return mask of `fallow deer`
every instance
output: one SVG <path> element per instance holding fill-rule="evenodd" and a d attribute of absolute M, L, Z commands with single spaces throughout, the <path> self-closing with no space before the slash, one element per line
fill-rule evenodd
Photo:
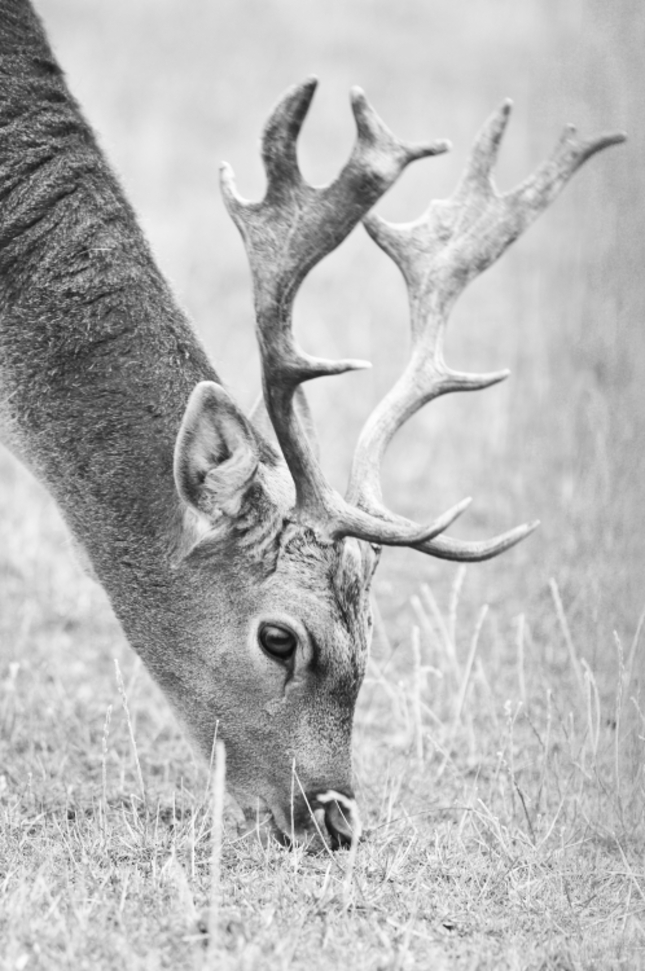
<path fill-rule="evenodd" d="M 29 0 L 0 0 L 0 415 L 3 440 L 49 489 L 111 603 L 129 641 L 164 691 L 201 752 L 209 757 L 215 733 L 227 743 L 228 787 L 246 813 L 262 806 L 275 833 L 303 839 L 322 823 L 333 846 L 351 840 L 353 806 L 351 742 L 353 716 L 371 638 L 370 583 L 382 545 L 404 545 L 432 556 L 469 562 L 496 556 L 529 534 L 536 524 L 523 525 L 487 542 L 465 542 L 442 535 L 467 504 L 466 500 L 422 526 L 384 508 L 379 483 L 379 464 L 394 433 L 422 405 L 447 392 L 485 388 L 507 377 L 507 371 L 469 375 L 448 368 L 441 350 L 449 311 L 466 283 L 489 266 L 552 201 L 585 159 L 623 138 L 616 133 L 581 142 L 568 127 L 549 160 L 515 190 L 499 196 L 490 175 L 511 107 L 507 102 L 489 118 L 477 138 L 459 185 L 448 201 L 434 202 L 418 222 L 395 227 L 368 213 L 410 162 L 447 151 L 446 141 L 407 145 L 390 132 L 357 88 L 351 95 L 358 136 L 349 160 L 333 184 L 315 189 L 302 179 L 296 159 L 296 140 L 317 84 L 312 78 L 286 92 L 263 130 L 262 153 L 268 184 L 262 203 L 244 202 L 236 193 L 230 168 L 221 168 L 225 204 L 242 234 L 251 264 L 265 404 L 280 447 L 271 444 L 227 392 L 154 262 L 137 221 L 64 80 Z M 306 380 L 362 367 L 361 362 L 316 360 L 296 346 L 290 312 L 299 286 L 310 269 L 338 245 L 359 222 L 402 270 L 410 295 L 412 355 L 404 374 L 367 420 L 356 447 L 346 499 L 327 484 L 310 438 L 301 387 Z"/>

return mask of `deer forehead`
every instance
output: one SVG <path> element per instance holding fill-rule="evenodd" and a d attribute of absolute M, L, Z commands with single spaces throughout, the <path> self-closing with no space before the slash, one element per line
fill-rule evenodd
<path fill-rule="evenodd" d="M 319 539 L 315 531 L 309 527 L 289 524 L 286 529 L 289 539 L 283 540 L 279 561 L 283 569 L 294 574 L 303 588 L 333 598 L 343 612 L 363 613 L 369 591 L 371 579 L 377 560 L 377 553 L 367 544 L 350 537 L 332 542 Z"/>

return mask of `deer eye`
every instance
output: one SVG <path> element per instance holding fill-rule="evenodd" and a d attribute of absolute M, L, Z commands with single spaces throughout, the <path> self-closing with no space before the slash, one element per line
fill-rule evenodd
<path fill-rule="evenodd" d="M 280 661 L 289 661 L 295 652 L 297 645 L 297 639 L 295 634 L 287 628 L 275 625 L 266 624 L 261 629 L 259 633 L 259 638 L 262 649 L 271 657 Z"/>

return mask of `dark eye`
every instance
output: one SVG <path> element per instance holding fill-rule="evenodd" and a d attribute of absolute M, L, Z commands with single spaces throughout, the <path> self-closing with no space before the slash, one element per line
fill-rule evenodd
<path fill-rule="evenodd" d="M 259 633 L 259 637 L 260 643 L 264 651 L 271 657 L 280 661 L 288 661 L 293 655 L 297 646 L 297 639 L 295 635 L 291 630 L 280 626 L 267 624 L 262 627 Z"/>

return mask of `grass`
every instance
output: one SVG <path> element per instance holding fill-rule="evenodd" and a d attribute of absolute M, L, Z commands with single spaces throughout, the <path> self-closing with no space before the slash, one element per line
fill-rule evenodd
<path fill-rule="evenodd" d="M 463 528 L 477 537 L 537 515 L 544 525 L 526 544 L 494 562 L 462 572 L 403 550 L 386 553 L 374 588 L 379 615 L 372 659 L 357 713 L 355 763 L 365 834 L 348 881 L 349 853 L 313 857 L 240 835 L 234 806 L 226 806 L 222 839 L 213 841 L 212 774 L 195 760 L 159 693 L 124 642 L 102 593 L 78 570 L 53 503 L 7 454 L 0 457 L 0 968 L 317 968 L 556 969 L 629 969 L 645 966 L 645 669 L 643 515 L 645 317 L 641 108 L 645 16 L 634 0 L 607 6 L 597 2 L 367 3 L 224 2 L 215 5 L 44 0 L 41 6 L 70 79 L 122 174 L 158 254 L 224 374 L 247 405 L 258 389 L 247 275 L 240 243 L 215 198 L 216 162 L 229 158 L 245 195 L 262 193 L 256 137 L 271 100 L 288 84 L 316 70 L 324 81 L 303 137 L 303 166 L 313 181 L 329 180 L 346 157 L 352 136 L 345 89 L 360 82 L 388 122 L 406 138 L 449 136 L 455 152 L 409 172 L 380 208 L 388 219 L 414 218 L 430 196 L 451 191 L 471 135 L 501 96 L 513 95 L 517 109 L 498 165 L 501 186 L 517 182 L 548 151 L 562 122 L 574 119 L 585 132 L 625 126 L 629 145 L 590 163 L 553 209 L 460 303 L 451 322 L 448 358 L 456 366 L 480 370 L 512 366 L 512 381 L 480 395 L 439 402 L 414 420 L 394 445 L 385 473 L 386 491 L 396 508 L 419 517 L 473 491 L 478 501 Z M 372 358 L 375 371 L 313 387 L 327 469 L 340 486 L 360 423 L 404 362 L 405 298 L 395 271 L 359 230 L 308 279 L 297 305 L 304 345 L 313 352 Z"/>
<path fill-rule="evenodd" d="M 494 612 L 480 612 L 476 630 L 462 630 L 457 592 L 470 581 L 459 572 L 446 608 L 440 610 L 429 587 L 422 587 L 412 609 L 417 625 L 395 645 L 379 630 L 359 711 L 356 742 L 357 775 L 366 828 L 347 893 L 348 853 L 314 856 L 259 844 L 253 835 L 239 836 L 233 807 L 228 807 L 219 863 L 212 862 L 213 804 L 208 770 L 197 763 L 160 704 L 160 697 L 107 618 L 101 596 L 59 550 L 56 572 L 40 570 L 40 613 L 22 626 L 30 651 L 10 668 L 3 683 L 3 754 L 0 780 L 3 967 L 295 967 L 336 968 L 350 956 L 356 967 L 545 968 L 636 967 L 645 955 L 644 792 L 645 719 L 642 692 L 642 626 L 630 644 L 616 644 L 614 680 L 601 688 L 572 643 L 556 594 L 553 608 L 560 634 L 551 644 L 535 643 L 527 617 L 516 623 L 513 638 L 497 630 Z M 79 660 L 69 631 L 94 631 L 104 643 L 87 647 Z M 111 673 L 105 642 L 119 655 L 124 677 Z"/>

